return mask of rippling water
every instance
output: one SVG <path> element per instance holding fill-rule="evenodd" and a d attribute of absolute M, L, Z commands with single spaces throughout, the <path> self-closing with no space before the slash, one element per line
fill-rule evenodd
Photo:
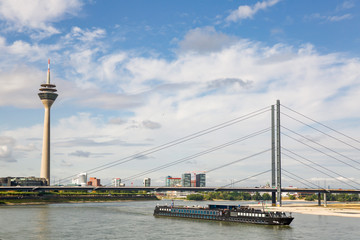
<path fill-rule="evenodd" d="M 153 217 L 153 210 L 156 204 L 170 204 L 170 201 L 148 201 L 144 202 L 117 202 L 95 203 L 77 203 L 21 206 L 0 206 L 0 240 L 17 239 L 104 239 L 204 239 L 254 239 L 258 240 L 265 239 L 359 239 L 360 229 L 360 218 L 345 218 L 341 217 L 294 214 L 295 218 L 290 226 L 266 226 L 249 224 L 216 222 L 201 220 L 163 218 Z M 205 205 L 207 202 L 186 202 L 176 201 L 175 203 L 181 205 Z M 239 204 L 239 202 L 226 202 L 226 204 Z"/>

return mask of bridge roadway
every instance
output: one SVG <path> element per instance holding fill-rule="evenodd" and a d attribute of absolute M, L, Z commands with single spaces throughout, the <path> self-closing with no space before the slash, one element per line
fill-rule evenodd
<path fill-rule="evenodd" d="M 245 187 L 239 188 L 210 187 L 152 187 L 117 187 L 99 186 L 101 187 L 87 186 L 83 187 L 79 186 L 1 186 L 0 191 L 8 191 L 12 190 L 25 191 L 38 191 L 61 190 L 68 190 L 77 191 L 81 190 L 92 191 L 109 191 L 113 190 L 132 191 L 153 191 L 157 192 L 172 191 L 178 191 L 201 192 L 224 191 L 250 192 L 275 192 L 278 190 L 275 188 L 249 188 Z M 341 193 L 360 194 L 360 189 L 320 189 L 298 188 L 282 188 L 281 191 L 291 193 L 291 192 L 306 193 Z"/>

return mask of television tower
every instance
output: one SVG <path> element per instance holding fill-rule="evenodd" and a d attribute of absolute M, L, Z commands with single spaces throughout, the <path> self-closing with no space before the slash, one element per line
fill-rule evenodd
<path fill-rule="evenodd" d="M 57 99 L 58 94 L 54 92 L 58 91 L 55 89 L 56 85 L 50 83 L 50 60 L 49 58 L 48 63 L 47 81 L 45 84 L 41 84 L 40 92 L 38 94 L 43 104 L 45 109 L 44 120 L 43 143 L 42 154 L 41 166 L 41 170 L 40 177 L 47 179 L 47 185 L 50 185 L 50 109 L 53 103 Z"/>

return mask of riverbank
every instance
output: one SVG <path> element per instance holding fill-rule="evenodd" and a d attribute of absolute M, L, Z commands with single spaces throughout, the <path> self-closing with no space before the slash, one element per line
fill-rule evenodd
<path fill-rule="evenodd" d="M 0 197 L 0 205 L 38 205 L 43 204 L 66 203 L 71 203 L 92 202 L 106 202 L 129 201 L 140 201 L 155 200 L 159 199 L 154 195 L 129 194 L 125 195 L 114 195 L 108 194 L 110 195 L 55 195 L 33 196 L 8 196 L 4 197 L 4 196 Z"/>
<path fill-rule="evenodd" d="M 335 203 L 327 204 L 327 207 L 315 205 L 316 204 L 306 204 L 298 202 L 299 203 L 288 204 L 281 206 L 283 207 L 278 207 L 266 206 L 266 209 L 273 211 L 291 212 L 296 213 L 304 214 L 319 215 L 333 216 L 346 217 L 351 217 L 360 218 L 360 203 Z"/>

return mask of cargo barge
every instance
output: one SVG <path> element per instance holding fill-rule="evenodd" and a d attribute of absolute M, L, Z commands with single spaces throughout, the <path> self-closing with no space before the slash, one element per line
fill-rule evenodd
<path fill-rule="evenodd" d="M 291 216 L 291 212 L 288 216 L 285 212 L 270 211 L 266 211 L 263 209 L 258 209 L 252 208 L 248 206 L 224 205 L 220 205 L 210 204 L 206 207 L 196 206 L 156 206 L 154 212 L 154 216 L 165 217 L 185 218 L 210 220 L 232 222 L 247 223 L 269 225 L 289 225 L 292 221 L 295 218 Z"/>

